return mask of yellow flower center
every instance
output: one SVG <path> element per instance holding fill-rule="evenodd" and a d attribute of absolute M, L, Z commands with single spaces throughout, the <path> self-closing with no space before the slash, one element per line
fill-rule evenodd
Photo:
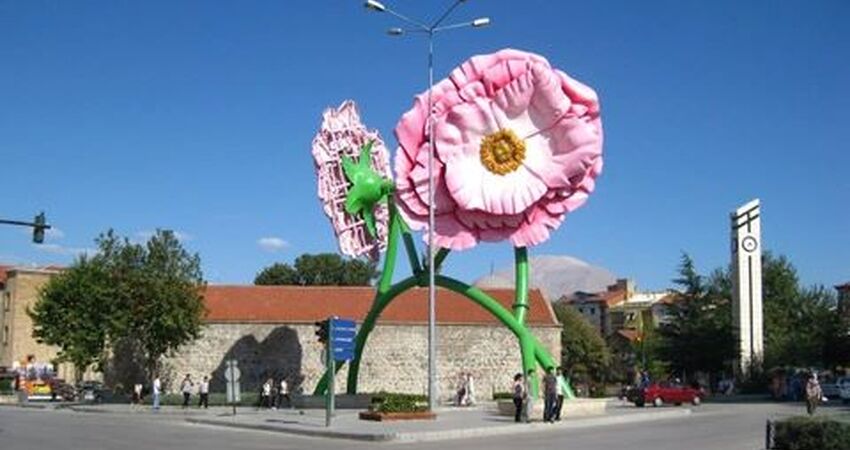
<path fill-rule="evenodd" d="M 500 175 L 504 175 L 514 171 L 520 166 L 524 159 L 526 149 L 525 144 L 511 129 L 504 129 L 485 136 L 482 140 L 480 146 L 480 159 L 482 164 L 491 172 Z"/>

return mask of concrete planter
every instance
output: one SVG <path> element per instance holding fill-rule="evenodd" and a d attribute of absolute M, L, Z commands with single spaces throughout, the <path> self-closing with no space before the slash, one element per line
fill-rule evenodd
<path fill-rule="evenodd" d="M 397 412 L 385 413 L 370 411 L 366 412 L 360 412 L 359 417 L 361 420 L 382 421 L 419 420 L 433 420 L 436 418 L 436 414 L 432 412 Z"/>

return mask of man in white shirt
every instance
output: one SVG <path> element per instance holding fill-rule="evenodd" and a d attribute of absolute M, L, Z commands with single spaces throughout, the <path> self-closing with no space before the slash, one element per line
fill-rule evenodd
<path fill-rule="evenodd" d="M 202 380 L 199 384 L 198 392 L 199 394 L 199 401 L 198 405 L 199 409 L 202 405 L 206 410 L 208 407 L 209 381 L 208 376 L 204 376 Z"/>
<path fill-rule="evenodd" d="M 152 385 L 153 407 L 154 410 L 160 410 L 161 381 L 158 374 L 154 379 Z"/>
<path fill-rule="evenodd" d="M 292 407 L 292 404 L 289 392 L 288 384 L 285 378 L 281 378 L 278 389 L 278 393 L 277 406 L 279 408 L 283 408 L 283 402 L 284 398 L 285 398 L 290 408 Z"/>

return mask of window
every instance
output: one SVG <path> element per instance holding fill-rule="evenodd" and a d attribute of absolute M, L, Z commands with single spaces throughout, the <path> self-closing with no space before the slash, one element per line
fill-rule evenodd
<path fill-rule="evenodd" d="M 4 292 L 4 296 L 3 303 L 4 311 L 8 311 L 10 310 L 11 300 L 11 293 L 9 292 Z"/>
<path fill-rule="evenodd" d="M 8 342 L 9 331 L 9 327 L 8 326 L 4 326 L 3 335 L 3 343 L 5 346 Z"/>
<path fill-rule="evenodd" d="M 584 312 L 584 308 L 579 307 L 578 310 L 579 312 L 583 314 Z"/>
<path fill-rule="evenodd" d="M 590 309 L 590 313 L 591 315 L 595 315 L 596 313 L 596 308 L 591 307 Z"/>

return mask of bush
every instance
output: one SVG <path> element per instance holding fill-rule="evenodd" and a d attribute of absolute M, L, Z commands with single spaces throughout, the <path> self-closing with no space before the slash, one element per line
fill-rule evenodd
<path fill-rule="evenodd" d="M 850 424 L 828 419 L 803 417 L 796 417 L 787 420 L 776 422 L 774 449 L 781 450 L 843 450 L 850 449 Z"/>
<path fill-rule="evenodd" d="M 402 412 L 421 412 L 427 410 L 427 397 L 420 395 L 392 393 L 382 393 L 384 392 L 373 395 L 371 403 L 374 411 L 385 413 Z"/>
<path fill-rule="evenodd" d="M 13 392 L 13 381 L 12 379 L 4 378 L 5 379 L 0 379 L 0 394 L 12 394 Z"/>
<path fill-rule="evenodd" d="M 493 400 L 512 400 L 513 398 L 513 393 L 509 392 L 496 392 L 494 393 L 493 394 Z"/>
<path fill-rule="evenodd" d="M 259 406 L 259 394 L 254 392 L 241 392 L 241 400 L 236 406 Z M 183 394 L 168 394 L 160 396 L 160 404 L 164 406 L 181 406 L 183 403 Z M 222 393 L 209 393 L 209 406 L 231 406 L 226 400 L 226 394 Z M 190 400 L 190 406 L 193 407 L 197 406 L 200 396 L 194 392 Z M 152 396 L 145 396 L 145 404 L 151 404 L 152 400 Z"/>

